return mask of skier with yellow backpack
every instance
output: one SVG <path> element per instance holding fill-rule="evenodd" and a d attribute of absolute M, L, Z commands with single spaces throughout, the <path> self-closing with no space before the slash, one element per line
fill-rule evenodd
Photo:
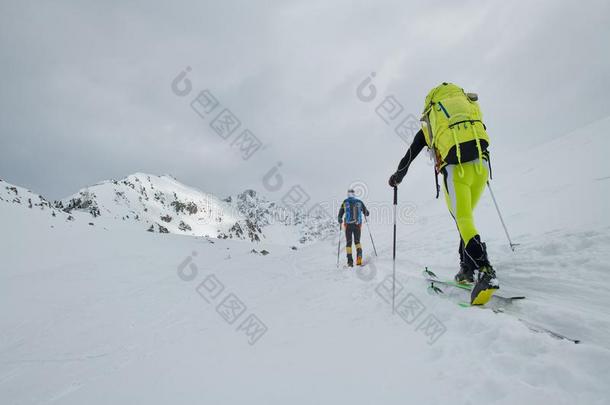
<path fill-rule="evenodd" d="M 400 183 L 406 174 L 411 163 L 425 146 L 434 154 L 437 189 L 437 198 L 439 193 L 438 174 L 443 175 L 443 189 L 447 206 L 456 223 L 460 236 L 460 270 L 454 278 L 459 283 L 475 283 L 475 270 L 478 276 L 471 294 L 471 305 L 484 305 L 499 287 L 495 272 L 488 259 L 485 243 L 481 239 L 475 226 L 473 212 L 483 192 L 490 173 L 489 156 L 488 148 L 491 143 L 482 119 L 482 114 L 477 101 L 477 94 L 465 93 L 463 89 L 452 83 L 443 83 L 430 91 L 425 100 L 424 111 L 421 119 L 422 127 L 418 132 L 394 174 L 389 179 L 390 186 L 395 187 Z"/>

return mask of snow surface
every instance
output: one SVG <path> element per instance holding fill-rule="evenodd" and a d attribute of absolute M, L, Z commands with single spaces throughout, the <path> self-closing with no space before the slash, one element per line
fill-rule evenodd
<path fill-rule="evenodd" d="M 0 219 L 3 229 L 0 256 L 0 402 L 4 404 L 208 403 L 213 404 L 380 404 L 435 403 L 468 404 L 495 403 L 607 404 L 610 397 L 610 337 L 609 295 L 604 283 L 610 269 L 610 219 L 608 212 L 610 164 L 603 158 L 608 150 L 609 119 L 512 157 L 495 158 L 493 187 L 517 246 L 516 253 L 509 250 L 492 203 L 486 194 L 477 213 L 478 225 L 486 240 L 501 283 L 500 295 L 527 295 L 527 299 L 504 307 L 505 313 L 456 305 L 463 297 L 459 291 L 439 297 L 428 293 L 420 271 L 426 266 L 444 278 L 456 273 L 457 237 L 443 203 L 425 195 L 408 197 L 417 207 L 413 224 L 399 223 L 397 270 L 398 304 L 410 302 L 417 311 L 393 316 L 383 283 L 392 270 L 390 225 L 374 217 L 371 226 L 380 257 L 372 257 L 367 234 L 362 237 L 369 264 L 361 270 L 336 269 L 336 238 L 292 249 L 281 239 L 258 242 L 149 233 L 118 220 L 117 226 L 89 225 L 86 220 L 52 217 L 48 209 L 32 209 L 0 200 Z M 216 308 L 232 293 L 248 308 L 230 325 Z M 268 329 L 254 344 L 240 326 L 249 315 L 256 315 Z M 222 283 L 224 289 L 208 303 L 200 294 L 202 281 Z M 577 344 L 532 331 L 521 319 L 583 342 Z M 408 177 L 401 186 L 401 197 L 412 187 Z M 425 327 L 432 319 L 439 322 L 435 334 Z M 12 197 L 2 182 L 2 197 Z"/>

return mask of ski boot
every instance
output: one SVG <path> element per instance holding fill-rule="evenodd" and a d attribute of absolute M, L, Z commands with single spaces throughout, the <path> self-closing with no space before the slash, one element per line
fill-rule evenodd
<path fill-rule="evenodd" d="M 474 283 L 474 272 L 465 265 L 462 263 L 459 271 L 454 277 L 455 281 L 459 284 L 470 284 Z"/>
<path fill-rule="evenodd" d="M 362 266 L 363 264 L 363 260 L 361 256 L 357 256 L 357 260 L 356 264 L 359 266 Z"/>
<path fill-rule="evenodd" d="M 489 301 L 496 290 L 500 288 L 494 269 L 491 265 L 484 265 L 479 270 L 477 282 L 471 292 L 471 305 L 484 305 Z"/>
<path fill-rule="evenodd" d="M 347 257 L 347 266 L 349 267 L 353 267 L 353 258 L 351 254 L 350 253 Z"/>

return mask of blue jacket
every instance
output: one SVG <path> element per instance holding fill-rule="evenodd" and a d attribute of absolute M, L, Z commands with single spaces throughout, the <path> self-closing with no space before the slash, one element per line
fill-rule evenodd
<path fill-rule="evenodd" d="M 344 200 L 339 211 L 338 219 L 341 223 L 345 213 L 345 224 L 362 224 L 362 214 L 368 217 L 369 213 L 366 207 L 362 201 L 354 197 L 349 197 Z"/>

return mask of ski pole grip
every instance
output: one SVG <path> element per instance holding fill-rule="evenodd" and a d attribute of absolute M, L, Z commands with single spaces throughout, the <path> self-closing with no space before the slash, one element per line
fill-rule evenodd
<path fill-rule="evenodd" d="M 396 205 L 397 205 L 397 188 L 395 185 L 394 187 L 393 200 L 393 204 Z"/>

